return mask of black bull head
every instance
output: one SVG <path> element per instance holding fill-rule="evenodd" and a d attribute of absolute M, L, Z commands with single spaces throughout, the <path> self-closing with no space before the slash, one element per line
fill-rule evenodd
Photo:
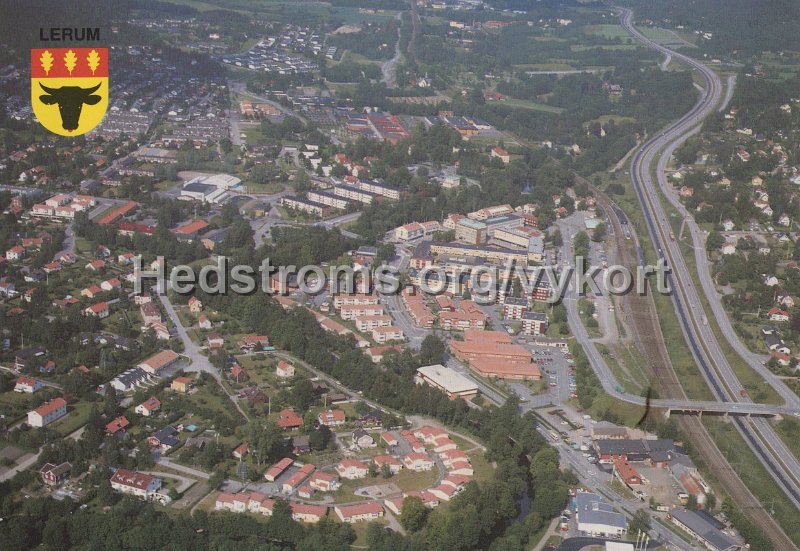
<path fill-rule="evenodd" d="M 93 87 L 85 89 L 77 86 L 63 86 L 57 89 L 47 87 L 40 83 L 40 87 L 47 93 L 38 97 L 43 104 L 49 105 L 58 104 L 63 129 L 69 132 L 78 129 L 79 121 L 83 104 L 92 105 L 96 104 L 101 100 L 101 96 L 93 94 L 101 87 L 100 83 Z"/>

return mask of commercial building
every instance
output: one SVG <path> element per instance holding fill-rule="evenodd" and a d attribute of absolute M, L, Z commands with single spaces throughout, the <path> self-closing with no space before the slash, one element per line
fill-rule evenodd
<path fill-rule="evenodd" d="M 465 218 L 458 221 L 455 228 L 455 236 L 457 240 L 474 245 L 479 245 L 485 243 L 487 239 L 487 225 L 483 222 L 467 218 Z"/>
<path fill-rule="evenodd" d="M 593 493 L 578 491 L 575 497 L 575 511 L 578 523 L 578 531 L 597 537 L 615 537 L 622 536 L 627 530 L 627 522 L 624 515 L 615 511 L 611 505 L 603 502 L 601 497 Z"/>
<path fill-rule="evenodd" d="M 740 551 L 745 547 L 723 532 L 724 524 L 703 511 L 674 510 L 667 516 L 674 524 L 691 535 L 711 551 Z"/>
<path fill-rule="evenodd" d="M 470 400 L 478 394 L 478 387 L 473 381 L 454 370 L 439 364 L 435 364 L 418 368 L 415 375 L 415 382 L 418 384 L 427 384 L 444 392 L 451 399 L 461 398 Z"/>
<path fill-rule="evenodd" d="M 136 366 L 149 374 L 157 375 L 161 375 L 163 370 L 175 364 L 180 358 L 178 354 L 171 350 L 164 350 L 148 358 Z"/>

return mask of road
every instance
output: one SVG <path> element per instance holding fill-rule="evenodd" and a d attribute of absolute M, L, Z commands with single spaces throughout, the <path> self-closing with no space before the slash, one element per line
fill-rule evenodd
<path fill-rule="evenodd" d="M 193 477 L 205 480 L 209 480 L 210 475 L 204 471 L 197 469 L 185 466 L 184 465 L 172 462 L 168 457 L 160 456 L 156 463 L 166 468 L 178 471 Z"/>
<path fill-rule="evenodd" d="M 633 158 L 631 166 L 632 183 L 642 208 L 651 238 L 658 253 L 666 259 L 672 271 L 670 282 L 674 289 L 672 299 L 684 334 L 702 374 L 717 400 L 724 402 L 750 402 L 748 397 L 739 396 L 740 384 L 707 321 L 706 315 L 677 242 L 667 237 L 672 230 L 649 170 L 657 160 L 658 185 L 665 189 L 666 182 L 662 172 L 672 152 L 690 136 L 698 131 L 704 118 L 714 110 L 721 98 L 721 84 L 718 76 L 706 66 L 687 56 L 670 50 L 648 39 L 632 26 L 632 10 L 621 9 L 621 24 L 631 35 L 644 44 L 665 54 L 669 53 L 701 73 L 706 83 L 700 99 L 693 109 L 661 133 L 650 138 Z M 800 509 L 800 490 L 796 481 L 800 478 L 800 467 L 795 458 L 785 458 L 786 470 L 763 444 L 758 433 L 768 442 L 776 443 L 777 436 L 767 423 L 752 423 L 736 418 L 733 423 L 756 456 L 793 503 Z M 787 405 L 795 406 L 800 400 L 787 394 L 784 383 L 772 375 L 764 378 L 785 398 Z M 781 549 L 798 549 L 780 530 L 765 530 Z M 743 511 L 752 518 L 757 515 L 760 526 L 775 525 L 773 518 L 760 508 Z M 705 257 L 698 265 L 698 272 L 705 292 L 708 275 L 704 273 Z M 713 293 L 706 293 L 714 311 Z M 723 316 L 715 316 L 725 331 Z"/>
<path fill-rule="evenodd" d="M 401 37 L 400 32 L 400 26 L 398 26 L 397 39 L 395 46 L 395 52 L 392 58 L 388 60 L 381 65 L 381 69 L 382 75 L 381 82 L 385 84 L 388 88 L 392 88 L 396 86 L 396 68 L 402 56 L 400 44 Z M 402 20 L 402 12 L 398 12 L 395 18 L 399 21 L 398 22 Z"/>
<path fill-rule="evenodd" d="M 162 295 L 153 290 L 154 293 L 158 294 L 161 303 L 175 327 L 179 337 L 182 341 L 184 346 L 184 354 L 192 363 L 183 369 L 188 372 L 205 372 L 212 376 L 234 404 L 236 408 L 245 419 L 249 420 L 249 416 L 241 407 L 239 403 L 222 382 L 222 378 L 220 372 L 210 362 L 201 349 L 189 336 L 173 306 L 166 295 Z"/>

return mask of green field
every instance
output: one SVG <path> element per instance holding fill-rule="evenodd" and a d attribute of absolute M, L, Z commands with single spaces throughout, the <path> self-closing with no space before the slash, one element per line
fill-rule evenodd
<path fill-rule="evenodd" d="M 560 114 L 566 110 L 563 108 L 525 100 L 509 99 L 503 99 L 500 103 L 508 106 L 534 110 L 555 114 Z"/>

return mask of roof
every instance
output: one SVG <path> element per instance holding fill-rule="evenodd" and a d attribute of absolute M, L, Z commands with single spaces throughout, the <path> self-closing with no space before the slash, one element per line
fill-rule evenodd
<path fill-rule="evenodd" d="M 721 523 L 709 515 L 699 511 L 679 510 L 675 510 L 670 513 L 672 517 L 688 528 L 693 532 L 714 545 L 718 550 L 725 550 L 732 546 L 736 545 L 736 542 L 728 536 L 720 531 Z"/>
<path fill-rule="evenodd" d="M 67 403 L 63 398 L 59 397 L 49 401 L 33 410 L 42 417 L 44 417 L 49 414 L 59 409 L 59 408 L 66 407 Z"/>
<path fill-rule="evenodd" d="M 156 397 L 152 396 L 140 404 L 145 409 L 152 411 L 159 408 L 160 408 L 161 403 Z"/>
<path fill-rule="evenodd" d="M 337 511 L 345 518 L 368 514 L 379 514 L 383 512 L 383 507 L 378 501 L 369 501 L 367 502 L 350 505 L 340 505 L 336 506 Z"/>
<path fill-rule="evenodd" d="M 279 476 L 279 475 L 293 464 L 293 460 L 287 457 L 282 459 L 273 465 L 267 470 L 265 474 L 275 477 Z"/>
<path fill-rule="evenodd" d="M 138 365 L 146 365 L 156 371 L 168 365 L 179 358 L 178 354 L 171 350 L 164 350 L 150 357 Z"/>
<path fill-rule="evenodd" d="M 191 234 L 196 233 L 208 227 L 210 225 L 204 220 L 195 220 L 177 228 L 172 231 L 176 234 L 183 235 L 187 235 Z"/>
<path fill-rule="evenodd" d="M 106 425 L 105 430 L 110 433 L 113 434 L 125 429 L 130 423 L 125 416 L 120 416 L 110 422 Z"/>
<path fill-rule="evenodd" d="M 599 455 L 609 455 L 638 454 L 643 455 L 647 454 L 648 450 L 643 440 L 622 439 L 618 440 L 600 440 L 596 442 Z"/>
<path fill-rule="evenodd" d="M 111 483 L 119 484 L 142 490 L 147 489 L 154 480 L 158 480 L 154 476 L 125 469 L 117 469 L 111 479 Z"/>
<path fill-rule="evenodd" d="M 452 369 L 439 364 L 424 366 L 417 369 L 417 372 L 425 378 L 431 380 L 437 385 L 452 393 L 458 393 L 476 391 L 478 386 L 471 380 Z"/>

